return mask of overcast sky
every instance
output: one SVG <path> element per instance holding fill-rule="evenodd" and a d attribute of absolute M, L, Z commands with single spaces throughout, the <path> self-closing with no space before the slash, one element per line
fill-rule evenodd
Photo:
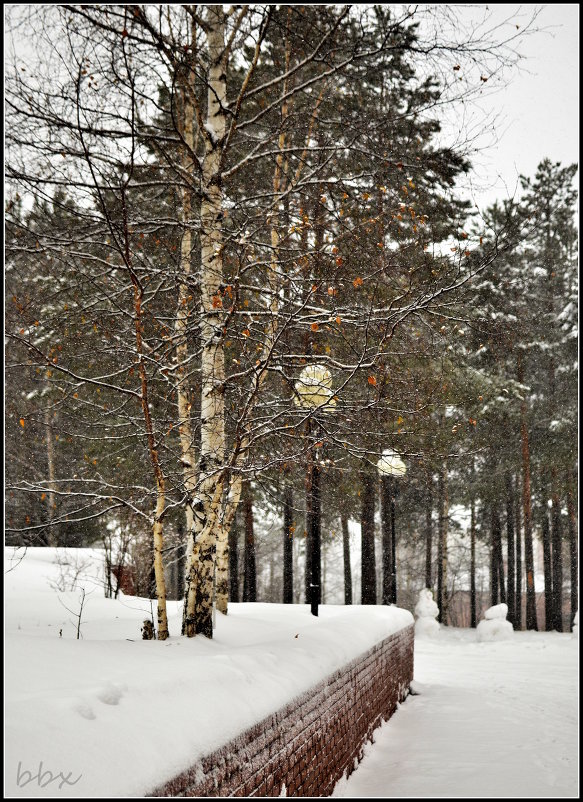
<path fill-rule="evenodd" d="M 579 4 L 533 5 L 535 4 L 450 4 L 454 28 L 482 24 L 487 19 L 484 30 L 500 24 L 499 34 L 504 37 L 525 29 L 534 12 L 539 11 L 534 27 L 538 30 L 517 41 L 516 48 L 523 57 L 520 68 L 507 71 L 502 79 L 496 76 L 483 86 L 484 95 L 472 113 L 466 105 L 464 114 L 474 114 L 473 119 L 465 119 L 464 124 L 474 133 L 482 131 L 473 144 L 476 148 L 470 155 L 474 167 L 467 190 L 479 209 L 516 192 L 519 174 L 533 176 L 539 162 L 546 156 L 565 165 L 579 161 Z M 450 119 L 453 131 L 460 128 L 460 115 L 453 107 L 442 112 Z M 494 125 L 484 130 L 483 120 L 486 114 L 495 116 Z M 465 139 L 465 130 L 459 130 L 460 142 Z M 27 51 L 20 42 L 21 56 Z M 448 131 L 444 117 L 444 132 Z"/>
<path fill-rule="evenodd" d="M 566 165 L 579 160 L 579 4 L 538 5 L 490 4 L 457 6 L 460 14 L 469 16 L 483 14 L 487 7 L 500 22 L 508 20 L 523 25 L 535 9 L 541 9 L 534 27 L 541 28 L 516 46 L 524 58 L 519 69 L 509 73 L 507 85 L 481 101 L 485 110 L 499 113 L 495 133 L 498 142 L 492 145 L 492 132 L 484 134 L 479 141 L 485 149 L 473 155 L 476 170 L 472 182 L 474 200 L 480 208 L 515 191 L 519 174 L 533 176 L 539 162 L 546 157 Z"/>

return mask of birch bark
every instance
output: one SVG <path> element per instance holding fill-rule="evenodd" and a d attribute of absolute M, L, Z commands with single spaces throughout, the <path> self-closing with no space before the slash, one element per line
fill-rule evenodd
<path fill-rule="evenodd" d="M 178 295 L 175 322 L 176 362 L 176 385 L 178 416 L 178 425 L 184 488 L 187 500 L 185 508 L 186 551 L 184 563 L 187 575 L 191 561 L 193 546 L 194 516 L 192 503 L 196 484 L 196 460 L 192 430 L 191 415 L 191 402 L 188 371 L 189 359 L 187 335 L 190 307 L 189 283 L 192 271 L 193 234 L 191 218 L 192 214 L 192 190 L 186 182 L 182 191 L 182 212 L 183 232 L 181 242 Z M 181 160 L 185 182 L 187 175 L 191 174 L 193 168 L 191 155 L 194 151 L 194 109 L 192 103 L 194 88 L 194 63 L 189 66 L 181 92 L 181 132 L 184 142 Z M 196 39 L 194 29 L 190 40 L 193 48 Z M 183 617 L 182 635 L 185 629 L 185 617 Z M 188 586 L 188 578 L 186 574 L 184 580 Z"/>
<path fill-rule="evenodd" d="M 193 505 L 193 522 L 189 537 L 190 564 L 188 569 L 185 620 L 185 634 L 190 637 L 198 633 L 212 637 L 212 608 L 218 513 L 222 495 L 225 446 L 224 401 L 225 366 L 221 311 L 219 303 L 223 274 L 223 251 L 221 159 L 226 130 L 226 81 L 225 14 L 222 6 L 207 6 L 206 28 L 209 64 L 208 69 L 207 117 L 204 132 L 205 153 L 202 165 L 201 236 L 201 265 L 200 278 L 201 300 L 201 440 L 198 485 L 198 498 Z"/>

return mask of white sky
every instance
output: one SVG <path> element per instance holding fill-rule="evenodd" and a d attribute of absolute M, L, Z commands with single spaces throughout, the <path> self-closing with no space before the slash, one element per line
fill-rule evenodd
<path fill-rule="evenodd" d="M 475 173 L 472 177 L 473 198 L 480 208 L 514 192 L 517 186 L 519 173 L 533 177 L 538 163 L 547 157 L 564 165 L 579 161 L 579 4 L 534 5 L 496 4 L 473 4 L 458 7 L 457 11 L 465 19 L 480 19 L 488 8 L 493 15 L 493 19 L 502 22 L 508 20 L 507 31 L 515 21 L 523 27 L 535 9 L 541 10 L 534 26 L 540 30 L 525 37 L 524 41 L 517 43 L 517 50 L 523 57 L 520 68 L 508 74 L 508 83 L 495 93 L 486 96 L 480 101 L 484 111 L 498 114 L 495 135 L 498 141 L 492 145 L 492 132 L 487 132 L 477 141 L 484 150 L 474 154 Z"/>
<path fill-rule="evenodd" d="M 454 19 L 459 18 L 461 28 L 473 24 L 480 25 L 488 18 L 482 29 L 487 30 L 498 24 L 500 37 L 516 34 L 516 24 L 524 30 L 533 14 L 538 11 L 533 32 L 516 41 L 516 49 L 523 58 L 520 67 L 506 72 L 504 80 L 493 79 L 483 87 L 484 94 L 472 113 L 466 105 L 465 114 L 474 115 L 465 121 L 465 128 L 475 131 L 482 127 L 484 115 L 495 115 L 495 129 L 485 130 L 476 140 L 472 160 L 474 167 L 467 187 L 473 200 L 481 209 L 515 192 L 520 174 L 533 177 L 538 163 L 547 157 L 564 165 L 579 161 L 579 4 L 560 4 L 548 5 L 491 3 L 487 4 L 449 4 Z M 451 128 L 453 140 L 462 115 L 454 109 L 445 109 L 444 115 L 457 124 Z M 27 50 L 20 42 L 21 57 Z M 443 118 L 444 130 L 448 134 L 447 122 Z M 465 131 L 460 131 L 461 141 L 465 139 Z"/>

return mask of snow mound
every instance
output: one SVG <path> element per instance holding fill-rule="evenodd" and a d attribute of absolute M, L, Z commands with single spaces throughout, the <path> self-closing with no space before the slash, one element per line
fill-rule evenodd
<path fill-rule="evenodd" d="M 579 639 L 578 638 L 578 611 L 577 611 L 574 618 L 573 625 L 572 634 L 573 638 Z"/>
<path fill-rule="evenodd" d="M 427 617 L 419 618 L 415 623 L 415 637 L 436 637 L 439 633 L 440 629 L 440 625 L 435 619 Z"/>
<path fill-rule="evenodd" d="M 505 620 L 508 612 L 508 607 L 504 602 L 489 608 L 485 611 L 484 616 L 487 620 L 500 619 Z"/>
<path fill-rule="evenodd" d="M 429 589 L 422 589 L 419 594 L 419 598 L 414 610 L 416 616 L 419 618 L 429 617 L 433 619 L 439 614 L 439 609 L 436 603 L 433 599 L 432 591 Z"/>
<path fill-rule="evenodd" d="M 477 625 L 477 640 L 481 642 L 507 640 L 511 638 L 514 633 L 512 625 L 506 618 L 508 607 L 504 602 L 487 609 L 484 614 L 484 619 Z"/>
<path fill-rule="evenodd" d="M 429 589 L 422 589 L 419 594 L 419 598 L 414 611 L 417 618 L 415 625 L 415 637 L 436 637 L 439 633 L 440 627 L 439 623 L 435 620 L 439 613 L 439 609 L 436 603 L 433 599 L 432 591 Z"/>

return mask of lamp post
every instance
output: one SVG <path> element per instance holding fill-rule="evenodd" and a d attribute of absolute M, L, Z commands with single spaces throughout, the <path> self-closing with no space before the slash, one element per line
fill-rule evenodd
<path fill-rule="evenodd" d="M 378 471 L 381 478 L 382 493 L 381 497 L 382 503 L 383 555 L 383 581 L 382 600 L 383 604 L 397 604 L 396 551 L 395 520 L 395 500 L 397 489 L 397 483 L 393 480 L 406 474 L 406 466 L 397 453 L 391 449 L 385 449 L 377 464 Z"/>
<path fill-rule="evenodd" d="M 306 570 L 309 574 L 309 598 L 312 615 L 318 616 L 321 591 L 321 542 L 320 519 L 320 468 L 316 461 L 311 441 L 312 433 L 311 421 L 309 417 L 307 434 L 309 443 L 308 449 L 307 496 L 309 565 L 306 561 Z M 332 413 L 336 405 L 336 400 L 333 395 L 331 373 L 322 365 L 308 365 L 301 373 L 298 381 L 295 385 L 294 403 L 301 408 L 326 414 Z"/>

